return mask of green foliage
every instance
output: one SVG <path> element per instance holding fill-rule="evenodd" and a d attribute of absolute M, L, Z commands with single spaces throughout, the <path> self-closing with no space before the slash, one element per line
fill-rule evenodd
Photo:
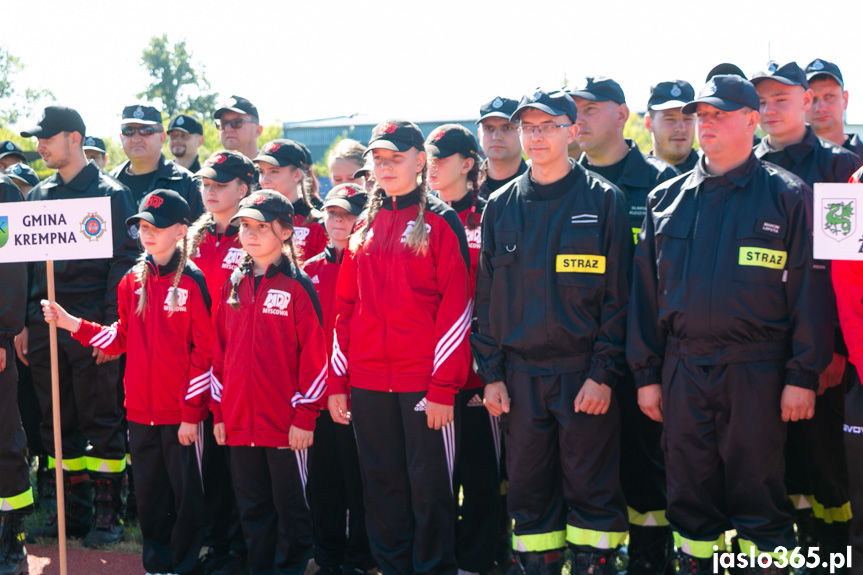
<path fill-rule="evenodd" d="M 633 140 L 636 144 L 641 152 L 646 154 L 652 150 L 652 143 L 651 136 L 645 126 L 643 114 L 631 113 L 624 127 L 624 137 Z"/>
<path fill-rule="evenodd" d="M 16 124 L 24 118 L 32 116 L 34 107 L 44 102 L 52 102 L 56 99 L 50 90 L 45 89 L 25 88 L 22 93 L 15 87 L 15 76 L 24 69 L 25 65 L 20 59 L 12 54 L 4 47 L 0 45 L 0 125 L 7 126 Z"/>
<path fill-rule="evenodd" d="M 151 37 L 148 47 L 143 51 L 141 62 L 148 72 L 152 80 L 146 90 L 135 96 L 152 101 L 157 100 L 161 102 L 163 114 L 170 117 L 184 110 L 193 111 L 206 118 L 211 116 L 215 108 L 218 95 L 210 92 L 211 87 L 204 74 L 202 65 L 197 70 L 192 63 L 192 54 L 187 48 L 185 39 L 171 45 L 166 34 Z"/>
<path fill-rule="evenodd" d="M 7 128 L 0 127 L 0 140 L 9 140 L 18 145 L 24 151 L 35 151 L 37 144 L 35 138 L 24 138 L 16 131 L 14 132 Z M 28 163 L 28 164 L 36 173 L 41 180 L 53 174 L 54 170 L 50 169 L 45 166 L 44 162 L 41 158 Z"/>

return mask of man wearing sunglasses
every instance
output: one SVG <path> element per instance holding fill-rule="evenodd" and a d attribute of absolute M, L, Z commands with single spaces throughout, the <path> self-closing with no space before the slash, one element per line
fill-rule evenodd
<path fill-rule="evenodd" d="M 225 149 L 239 152 L 251 159 L 257 157 L 258 153 L 257 141 L 262 132 L 257 108 L 247 99 L 239 96 L 233 96 L 216 111 L 213 116 L 220 135 L 220 139 Z"/>
<path fill-rule="evenodd" d="M 522 573 L 560 575 L 564 549 L 569 545 L 574 553 L 572 574 L 609 575 L 614 572 L 612 555 L 627 535 L 627 510 L 619 480 L 620 424 L 618 406 L 611 390 L 623 375 L 626 313 L 633 243 L 627 220 L 627 204 L 622 192 L 568 158 L 568 145 L 577 137 L 576 108 L 567 92 L 536 91 L 524 97 L 510 119 L 519 125 L 522 146 L 531 162 L 529 170 L 491 196 L 483 216 L 482 243 L 476 285 L 477 328 L 470 338 L 484 386 L 484 402 L 492 416 L 502 416 L 501 427 L 505 434 L 509 513 L 514 521 L 513 548 Z"/>
<path fill-rule="evenodd" d="M 132 105 L 124 107 L 121 123 L 121 142 L 125 153 L 129 160 L 112 170 L 111 175 L 129 188 L 136 205 L 148 194 L 155 189 L 168 189 L 176 191 L 186 200 L 191 209 L 193 218 L 197 218 L 204 210 L 198 182 L 189 171 L 172 161 L 166 159 L 162 153 L 162 147 L 167 137 L 162 122 L 161 114 L 155 107 L 143 105 Z"/>

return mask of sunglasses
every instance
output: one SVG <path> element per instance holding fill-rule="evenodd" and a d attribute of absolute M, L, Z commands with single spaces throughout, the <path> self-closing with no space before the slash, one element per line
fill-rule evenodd
<path fill-rule="evenodd" d="M 121 128 L 121 134 L 124 136 L 129 137 L 133 136 L 136 132 L 143 137 L 147 137 L 161 131 L 154 126 L 132 127 L 126 126 Z"/>
<path fill-rule="evenodd" d="M 229 126 L 235 130 L 241 129 L 245 123 L 246 123 L 255 125 L 259 123 L 253 120 L 249 120 L 242 118 L 236 118 L 229 120 L 215 120 L 215 124 L 218 130 L 224 130 Z"/>

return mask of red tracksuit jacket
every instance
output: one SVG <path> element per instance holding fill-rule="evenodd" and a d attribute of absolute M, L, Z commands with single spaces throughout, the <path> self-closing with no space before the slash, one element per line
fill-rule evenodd
<path fill-rule="evenodd" d="M 128 420 L 145 425 L 163 425 L 185 423 L 198 423 L 206 418 L 210 396 L 212 353 L 212 324 L 210 314 L 210 300 L 203 274 L 193 262 L 187 262 L 178 286 L 178 307 L 170 316 L 168 311 L 169 297 L 179 256 L 166 266 L 155 266 L 148 257 L 149 274 L 146 281 L 147 308 L 143 315 L 136 312 L 141 286 L 133 270 L 123 277 L 118 288 L 118 303 L 119 319 L 109 328 L 84 320 L 73 337 L 85 345 L 97 347 L 111 356 L 127 352 L 124 381 L 126 397 L 125 402 Z"/>
<path fill-rule="evenodd" d="M 213 308 L 219 300 L 222 288 L 236 268 L 242 263 L 245 253 L 239 240 L 238 227 L 229 225 L 221 236 L 216 233 L 215 224 L 211 224 L 192 259 L 204 274 Z"/>
<path fill-rule="evenodd" d="M 258 287 L 250 264 L 238 269 L 230 281 L 237 282 L 240 308 L 236 309 L 226 303 L 232 287 L 230 282 L 224 286 L 215 314 L 214 337 L 212 409 L 216 423 L 224 422 L 229 446 L 289 447 L 289 429 L 293 425 L 305 430 L 314 430 L 315 421 L 326 397 L 327 358 L 319 301 L 309 277 L 285 257 L 279 265 L 270 267 L 259 279 Z"/>
<path fill-rule="evenodd" d="M 302 198 L 292 204 L 294 209 L 293 236 L 293 242 L 295 247 L 300 253 L 299 255 L 301 259 L 311 258 L 322 252 L 326 247 L 328 243 L 328 238 L 324 226 L 318 221 L 312 218 L 311 209 Z"/>
<path fill-rule="evenodd" d="M 327 246 L 323 252 L 303 263 L 303 269 L 309 277 L 317 292 L 322 310 L 323 326 L 325 336 L 326 350 L 331 352 L 333 343 L 336 312 L 336 290 L 339 273 L 345 252 L 340 253 L 332 246 Z"/>
<path fill-rule="evenodd" d="M 848 348 L 849 360 L 857 369 L 863 383 L 863 261 L 849 261 L 837 260 L 832 262 L 832 276 L 841 326 L 845 341 Z M 851 177 L 850 183 L 860 183 L 863 178 L 863 168 Z"/>
<path fill-rule="evenodd" d="M 407 195 L 384 199 L 383 204 L 362 244 L 354 251 L 349 249 L 344 259 L 338 282 L 336 332 L 331 361 L 330 394 L 346 393 L 349 386 L 370 390 L 404 392 L 427 391 L 426 400 L 452 406 L 456 394 L 466 383 L 469 360 L 468 336 L 471 324 L 472 304 L 469 292 L 468 250 L 462 225 L 454 211 L 437 198 L 429 196 L 424 216 L 428 232 L 428 252 L 420 256 L 404 243 L 416 220 L 421 190 L 417 189 Z"/>

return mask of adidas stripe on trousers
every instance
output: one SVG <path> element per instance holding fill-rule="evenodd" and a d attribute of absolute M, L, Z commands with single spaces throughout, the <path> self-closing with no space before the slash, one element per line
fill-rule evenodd
<path fill-rule="evenodd" d="M 384 575 L 413 574 L 455 575 L 457 571 L 454 540 L 455 508 L 452 480 L 456 443 L 456 424 L 452 423 L 440 430 L 429 429 L 425 409 L 425 392 L 385 392 L 351 388 L 351 406 L 365 491 L 367 529 L 373 555 Z"/>

